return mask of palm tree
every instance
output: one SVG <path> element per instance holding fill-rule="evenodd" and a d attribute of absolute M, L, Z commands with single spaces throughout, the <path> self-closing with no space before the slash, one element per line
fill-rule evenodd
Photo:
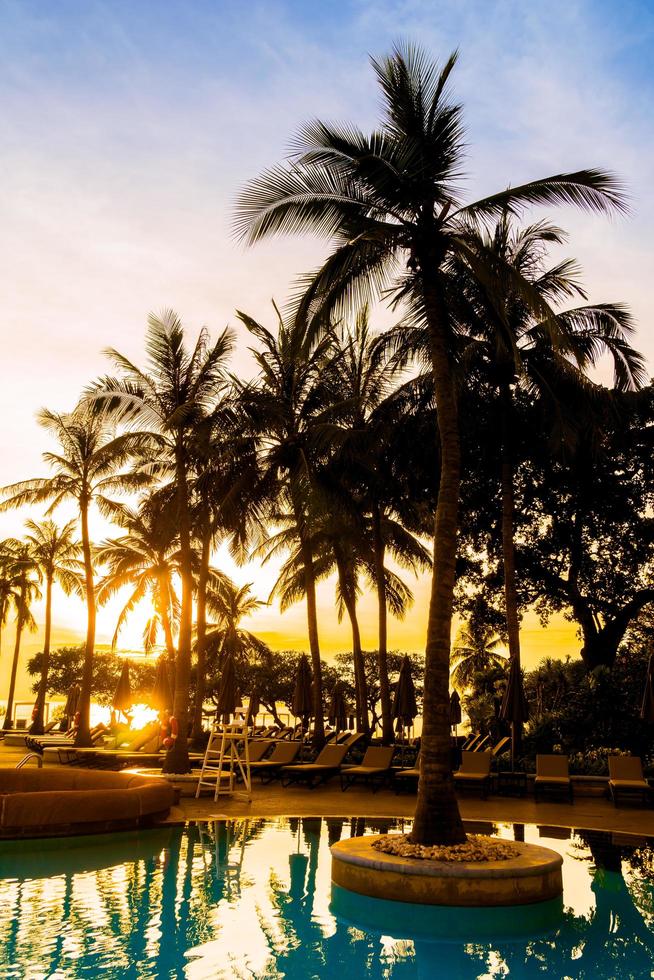
<path fill-rule="evenodd" d="M 170 475 L 175 496 L 180 549 L 181 599 L 175 681 L 174 711 L 179 733 L 167 753 L 163 768 L 165 772 L 182 773 L 189 771 L 188 736 L 194 580 L 190 478 L 192 463 L 192 445 L 194 430 L 210 412 L 227 384 L 226 363 L 232 349 L 232 334 L 225 329 L 211 345 L 208 332 L 202 329 L 193 350 L 185 346 L 183 326 L 177 314 L 169 310 L 158 316 L 150 315 L 146 337 L 147 369 L 142 371 L 124 356 L 111 348 L 107 353 L 120 373 L 119 377 L 103 377 L 88 395 L 94 403 L 105 406 L 116 418 L 136 428 L 159 451 L 155 463 L 145 459 L 138 470 L 147 477 Z"/>
<path fill-rule="evenodd" d="M 241 401 L 260 442 L 260 472 L 256 485 L 249 493 L 250 507 L 257 511 L 263 523 L 284 524 L 298 546 L 304 582 L 303 593 L 306 599 L 309 645 L 312 659 L 314 710 L 314 741 L 319 746 L 324 740 L 322 677 L 316 598 L 316 572 L 312 536 L 319 507 L 317 503 L 319 488 L 317 464 L 334 431 L 333 355 L 331 334 L 315 344 L 308 339 L 299 321 L 293 326 L 286 324 L 275 306 L 278 317 L 277 337 L 246 314 L 239 312 L 238 316 L 261 346 L 252 352 L 260 371 L 255 383 L 241 387 Z M 289 541 L 286 535 L 279 545 L 285 548 Z"/>
<path fill-rule="evenodd" d="M 550 305 L 573 296 L 585 297 L 577 278 L 578 268 L 568 259 L 546 268 L 546 247 L 566 241 L 563 231 L 542 220 L 520 230 L 506 213 L 490 231 L 480 231 L 477 248 L 480 253 L 497 257 L 500 288 L 491 290 L 470 277 L 468 268 L 457 262 L 452 265 L 459 301 L 463 301 L 462 325 L 472 340 L 465 351 L 470 367 L 480 367 L 485 379 L 496 392 L 500 421 L 503 580 L 510 657 L 520 663 L 519 611 L 514 538 L 515 506 L 513 437 L 516 428 L 514 399 L 517 388 L 523 388 L 548 408 L 550 416 L 567 427 L 563 387 L 573 387 L 579 399 L 594 397 L 594 391 L 582 372 L 593 366 L 604 352 L 612 356 L 614 365 L 614 383 L 617 391 L 637 390 L 646 380 L 644 360 L 627 341 L 633 328 L 628 310 L 616 304 L 588 305 L 558 312 L 554 324 L 540 321 L 514 284 L 516 274 Z M 570 433 L 557 433 L 559 440 Z"/>
<path fill-rule="evenodd" d="M 17 539 L 9 538 L 0 542 L 0 641 L 2 636 L 2 631 L 6 625 L 10 609 L 17 606 L 19 591 L 19 577 L 16 561 L 16 552 L 20 547 L 20 543 Z"/>
<path fill-rule="evenodd" d="M 45 614 L 44 635 L 41 672 L 35 708 L 30 733 L 38 735 L 44 732 L 44 713 L 47 691 L 52 621 L 52 600 L 53 584 L 58 584 L 66 595 L 83 592 L 82 580 L 80 574 L 83 567 L 79 559 L 81 544 L 75 537 L 76 521 L 72 520 L 60 527 L 49 519 L 39 523 L 30 520 L 26 522 L 26 542 L 30 550 L 31 557 L 40 572 L 40 579 L 45 582 Z"/>
<path fill-rule="evenodd" d="M 155 648 L 161 628 L 172 677 L 175 669 L 175 655 L 174 634 L 179 612 L 179 602 L 173 586 L 173 577 L 176 573 L 179 561 L 179 546 L 173 504 L 152 493 L 141 504 L 137 511 L 124 506 L 114 519 L 124 528 L 126 533 L 120 537 L 107 539 L 98 548 L 96 557 L 99 564 L 108 567 L 108 571 L 98 586 L 98 602 L 103 605 L 120 590 L 128 585 L 130 594 L 119 615 L 112 642 L 114 648 L 124 623 L 137 605 L 149 595 L 153 612 L 146 624 L 144 634 L 144 649 L 147 654 Z"/>
<path fill-rule="evenodd" d="M 69 414 L 59 414 L 43 409 L 38 416 L 39 423 L 59 442 L 60 451 L 43 453 L 43 458 L 55 472 L 52 476 L 32 479 L 3 488 L 0 493 L 5 499 L 0 505 L 1 510 L 32 504 L 51 502 L 46 514 L 51 514 L 59 504 L 66 500 L 74 500 L 79 511 L 84 569 L 84 586 L 87 610 L 87 626 L 84 663 L 79 706 L 80 717 L 75 745 L 90 745 L 90 706 L 92 689 L 96 620 L 96 604 L 92 547 L 89 526 L 89 513 L 93 503 L 104 516 L 111 518 L 118 507 L 106 494 L 132 490 L 142 485 L 143 479 L 138 474 L 116 473 L 128 460 L 139 443 L 132 434 L 116 435 L 104 417 L 84 405 Z"/>
<path fill-rule="evenodd" d="M 305 277 L 297 314 L 319 329 L 329 317 L 382 294 L 406 307 L 408 321 L 427 325 L 440 445 L 439 491 L 434 524 L 434 561 L 426 649 L 426 671 L 420 782 L 412 839 L 419 843 L 457 843 L 465 839 L 450 773 L 448 707 L 450 641 L 456 561 L 460 478 L 460 453 L 455 364 L 455 325 L 448 306 L 447 265 L 455 255 L 468 265 L 474 277 L 493 283 L 498 261 L 473 247 L 475 225 L 507 210 L 515 214 L 532 205 L 569 203 L 596 212 L 625 210 L 619 185 L 613 176 L 594 169 L 559 175 L 513 187 L 464 206 L 457 185 L 462 173 L 465 146 L 461 107 L 451 100 L 446 87 L 457 57 L 453 54 L 441 70 L 419 48 L 397 46 L 389 57 L 371 61 L 382 91 L 384 117 L 380 126 L 369 136 L 353 125 L 338 126 L 315 120 L 304 127 L 294 142 L 294 154 L 288 165 L 271 169 L 246 187 L 239 199 L 236 230 L 250 244 L 275 234 L 315 232 L 329 239 L 333 249 L 320 269 Z M 527 281 L 514 273 L 514 285 L 545 321 L 551 320 L 551 310 Z"/>
<path fill-rule="evenodd" d="M 493 668 L 506 669 L 507 663 L 506 658 L 498 651 L 502 644 L 495 627 L 473 612 L 469 619 L 459 627 L 453 644 L 452 655 L 453 668 L 452 679 L 455 686 L 463 691 L 472 685 L 475 675 Z"/>
<path fill-rule="evenodd" d="M 31 552 L 29 544 L 20 542 L 14 552 L 10 575 L 15 579 L 14 605 L 16 613 L 15 641 L 5 716 L 3 726 L 5 730 L 11 728 L 13 718 L 15 687 L 23 631 L 27 628 L 33 633 L 36 629 L 36 623 L 31 612 L 31 604 L 42 597 L 39 587 L 42 576 L 41 569 Z"/>
<path fill-rule="evenodd" d="M 241 658 L 249 658 L 268 653 L 268 646 L 251 632 L 240 626 L 241 621 L 265 604 L 251 593 L 252 583 L 238 587 L 226 578 L 217 586 L 209 589 L 207 599 L 209 611 L 216 620 L 212 623 L 207 623 L 206 646 L 213 651 L 221 662 L 227 654 L 231 654 L 237 660 Z"/>

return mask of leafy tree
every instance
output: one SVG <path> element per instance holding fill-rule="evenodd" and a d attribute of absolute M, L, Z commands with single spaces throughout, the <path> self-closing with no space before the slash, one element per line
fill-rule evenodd
<path fill-rule="evenodd" d="M 165 311 L 161 317 L 150 315 L 146 337 L 147 369 L 142 371 L 124 356 L 112 349 L 107 353 L 120 373 L 120 377 L 103 377 L 90 394 L 96 404 L 107 407 L 114 417 L 138 429 L 150 445 L 158 448 L 155 463 L 145 459 L 138 472 L 150 477 L 170 477 L 173 483 L 180 548 L 179 569 L 182 589 L 175 679 L 174 714 L 178 722 L 179 734 L 165 757 L 164 771 L 181 773 L 190 771 L 188 743 L 194 577 L 193 565 L 191 493 L 192 446 L 196 427 L 212 410 L 227 384 L 226 362 L 232 348 L 232 334 L 226 330 L 221 333 L 214 344 L 210 343 L 208 332 L 202 329 L 193 350 L 186 348 L 183 327 L 179 318 L 173 311 Z"/>
<path fill-rule="evenodd" d="M 13 713 L 15 688 L 22 636 L 25 628 L 33 632 L 37 629 L 31 610 L 32 603 L 41 598 L 40 583 L 42 579 L 42 572 L 27 543 L 16 542 L 16 546 L 12 550 L 8 577 L 15 582 L 11 596 L 15 610 L 15 641 L 5 715 L 3 726 L 5 730 L 11 728 L 13 720 Z"/>
<path fill-rule="evenodd" d="M 363 655 L 368 702 L 367 707 L 372 720 L 371 729 L 373 733 L 379 728 L 383 732 L 383 720 L 381 714 L 381 686 L 378 668 L 379 659 L 377 651 L 363 651 Z M 422 706 L 425 668 L 425 661 L 422 655 L 397 651 L 388 651 L 389 688 L 391 692 L 397 680 L 404 658 L 408 656 L 410 662 L 416 693 L 416 698 L 419 708 Z M 335 664 L 338 678 L 344 682 L 349 693 L 353 696 L 354 688 L 353 659 L 351 652 L 344 652 L 335 655 Z"/>
<path fill-rule="evenodd" d="M 383 293 L 408 310 L 408 323 L 427 324 L 440 445 L 440 483 L 434 527 L 434 574 L 427 633 L 425 703 L 418 802 L 412 836 L 418 843 L 458 843 L 466 838 L 452 786 L 449 753 L 449 661 L 457 544 L 460 473 L 460 446 L 457 407 L 455 347 L 456 323 L 448 306 L 448 267 L 453 257 L 469 266 L 471 275 L 492 284 L 497 282 L 498 258 L 478 252 L 473 224 L 507 211 L 517 213 L 531 205 L 569 203 L 595 211 L 621 210 L 625 206 L 613 176 L 594 170 L 554 176 L 511 188 L 463 207 L 457 185 L 463 169 L 464 140 L 461 108 L 450 99 L 446 86 L 456 61 L 454 54 L 441 69 L 418 48 L 397 46 L 389 57 L 371 61 L 382 92 L 384 115 L 381 125 L 369 136 L 353 125 L 338 126 L 318 121 L 308 123 L 295 140 L 293 160 L 268 171 L 245 187 L 238 204 L 237 229 L 250 244 L 274 234 L 315 232 L 329 239 L 332 250 L 320 269 L 304 278 L 298 315 L 320 327 L 332 313 L 336 315 Z M 513 280 L 527 302 L 546 320 L 553 314 L 525 279 L 515 273 Z"/>
<path fill-rule="evenodd" d="M 452 658 L 454 665 L 452 672 L 453 684 L 462 691 L 471 686 L 475 675 L 494 667 L 504 672 L 507 666 L 506 659 L 499 651 L 502 641 L 495 626 L 488 618 L 488 612 L 483 601 L 478 600 L 469 619 L 460 626 L 453 645 Z"/>
<path fill-rule="evenodd" d="M 72 686 L 80 683 L 84 671 L 85 647 L 83 645 L 74 647 L 63 647 L 51 652 L 47 691 L 48 695 L 65 699 Z M 107 652 L 97 652 L 94 659 L 93 676 L 93 684 L 94 698 L 99 705 L 110 706 L 124 662 L 123 657 Z M 130 684 L 135 698 L 142 697 L 145 704 L 155 681 L 156 666 L 153 662 L 130 661 Z M 27 661 L 27 671 L 30 677 L 42 677 L 43 655 L 42 651 Z M 35 680 L 32 689 L 37 692 L 41 681 Z"/>
<path fill-rule="evenodd" d="M 95 643 L 96 617 L 96 603 L 93 560 L 89 526 L 89 512 L 93 503 L 105 517 L 112 518 L 118 505 L 106 495 L 138 488 L 144 482 L 137 475 L 117 472 L 130 458 L 138 443 L 134 434 L 115 435 L 106 418 L 86 407 L 80 407 L 70 414 L 62 415 L 43 409 L 38 416 L 39 423 L 59 442 L 59 452 L 43 454 L 44 461 L 54 470 L 53 476 L 28 480 L 4 488 L 0 492 L 5 499 L 0 506 L 1 510 L 32 504 L 49 502 L 48 515 L 64 500 L 74 500 L 79 512 L 84 570 L 84 586 L 87 609 L 87 628 L 85 650 L 85 667 L 82 679 L 79 706 L 80 719 L 76 739 L 77 746 L 90 745 L 89 717 L 92 688 L 92 667 Z"/>
<path fill-rule="evenodd" d="M 83 592 L 82 577 L 83 566 L 79 560 L 81 545 L 75 536 L 76 521 L 70 521 L 62 527 L 57 526 L 51 519 L 39 523 L 32 521 L 26 522 L 26 542 L 30 550 L 32 558 L 39 570 L 42 581 L 45 582 L 45 615 L 44 644 L 42 658 L 43 670 L 36 700 L 35 713 L 30 730 L 31 734 L 42 734 L 44 729 L 44 709 L 47 691 L 52 619 L 52 594 L 53 586 L 56 582 L 67 595 Z"/>

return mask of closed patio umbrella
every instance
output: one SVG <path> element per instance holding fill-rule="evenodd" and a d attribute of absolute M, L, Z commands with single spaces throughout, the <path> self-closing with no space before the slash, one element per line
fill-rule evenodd
<path fill-rule="evenodd" d="M 250 723 L 254 726 L 254 721 L 260 710 L 260 700 L 258 691 L 256 689 L 251 692 L 249 699 L 249 715 Z"/>
<path fill-rule="evenodd" d="M 236 709 L 240 702 L 236 681 L 236 675 L 234 659 L 230 652 L 225 659 L 221 675 L 218 694 L 218 702 L 216 710 L 216 717 L 222 716 L 224 722 L 228 722 L 230 716 L 235 714 Z"/>
<path fill-rule="evenodd" d="M 74 717 L 77 711 L 77 707 L 81 693 L 79 685 L 73 684 L 69 690 L 64 710 L 64 716 L 70 722 Z"/>
<path fill-rule="evenodd" d="M 330 724 L 338 731 L 344 730 L 347 726 L 347 704 L 345 694 L 345 688 L 342 681 L 337 681 L 334 686 L 331 696 L 328 714 Z"/>
<path fill-rule="evenodd" d="M 529 717 L 529 708 L 524 691 L 520 666 L 516 658 L 512 657 L 507 685 L 500 710 L 500 719 L 511 724 L 511 754 L 512 770 L 515 766 L 516 750 L 523 724 Z"/>
<path fill-rule="evenodd" d="M 449 711 L 450 727 L 456 728 L 461 722 L 462 718 L 460 697 L 457 691 L 453 689 L 450 699 L 450 707 Z"/>
<path fill-rule="evenodd" d="M 404 727 L 410 727 L 418 712 L 410 661 L 406 655 L 401 667 L 397 684 L 395 689 L 392 713 L 393 718 L 397 720 L 397 730 L 401 731 Z"/>
<path fill-rule="evenodd" d="M 641 720 L 649 724 L 654 723 L 654 650 L 649 655 L 645 684 L 641 706 L 640 715 Z M 652 644 L 649 649 L 652 650 Z"/>
<path fill-rule="evenodd" d="M 132 699 L 129 672 L 129 662 L 124 659 L 120 676 L 112 700 L 112 707 L 124 714 L 128 711 L 132 704 Z"/>
<path fill-rule="evenodd" d="M 155 678 L 155 682 L 149 698 L 149 703 L 152 708 L 161 712 L 164 711 L 172 712 L 173 706 L 173 697 L 170 676 L 169 666 L 167 660 L 162 656 L 158 660 Z"/>
<path fill-rule="evenodd" d="M 308 727 L 308 722 L 312 712 L 312 675 L 307 657 L 304 654 L 300 657 L 292 701 L 292 712 L 295 717 L 301 719 L 303 728 Z"/>

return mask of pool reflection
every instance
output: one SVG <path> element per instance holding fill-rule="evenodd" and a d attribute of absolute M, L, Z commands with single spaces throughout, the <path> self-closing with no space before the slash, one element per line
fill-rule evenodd
<path fill-rule="evenodd" d="M 329 845 L 344 837 L 401 828 L 397 821 L 330 819 L 219 821 L 132 835 L 50 842 L 3 842 L 0 854 L 0 976 L 8 978 L 131 977 L 275 977 L 458 978 L 519 977 L 624 978 L 650 976 L 654 968 L 653 852 L 647 841 L 589 832 L 573 832 L 569 839 L 549 827 L 516 826 L 483 827 L 517 839 L 535 840 L 564 854 L 564 908 L 533 920 L 522 937 L 514 912 L 493 922 L 489 909 L 477 934 L 472 919 L 463 940 L 444 941 L 451 934 L 445 917 L 437 930 L 425 926 L 409 907 L 370 910 L 367 899 L 331 893 Z M 434 931 L 444 934 L 435 942 Z"/>

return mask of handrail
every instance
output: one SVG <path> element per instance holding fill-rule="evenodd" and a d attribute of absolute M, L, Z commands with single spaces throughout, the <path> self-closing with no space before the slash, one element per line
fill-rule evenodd
<path fill-rule="evenodd" d="M 15 768 L 20 769 L 32 760 L 36 760 L 38 768 L 41 768 L 43 764 L 43 760 L 41 755 L 34 752 L 30 752 L 23 757 L 17 764 Z"/>

